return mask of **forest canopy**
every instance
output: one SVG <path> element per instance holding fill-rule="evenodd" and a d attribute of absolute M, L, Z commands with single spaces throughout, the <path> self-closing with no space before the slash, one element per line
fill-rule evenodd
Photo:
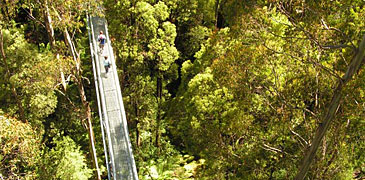
<path fill-rule="evenodd" d="M 351 179 L 365 179 L 365 70 L 365 0 L 310 1 L 296 0 L 289 1 L 269 0 L 108 0 L 101 1 L 85 0 L 41 0 L 33 1 L 5 0 L 0 2 L 0 72 L 1 76 L 0 83 L 0 179 L 108 179 L 101 132 L 89 42 L 86 16 L 100 16 L 107 20 L 110 40 L 114 53 L 128 124 L 129 132 L 139 179 Z"/>

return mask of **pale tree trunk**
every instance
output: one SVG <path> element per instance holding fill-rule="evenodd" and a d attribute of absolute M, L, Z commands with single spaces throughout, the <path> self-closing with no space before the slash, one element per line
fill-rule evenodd
<path fill-rule="evenodd" d="M 45 26 L 47 33 L 49 41 L 49 43 L 52 49 L 56 48 L 55 47 L 55 40 L 53 24 L 52 18 L 50 14 L 50 8 L 49 10 L 48 0 L 44 0 L 42 3 L 38 2 L 44 6 L 42 12 L 43 10 L 43 14 L 45 25 Z M 61 79 L 64 90 L 66 91 L 67 86 L 66 86 L 64 74 L 62 66 L 60 68 Z M 58 53 L 57 56 L 57 60 L 59 56 L 59 54 Z"/>
<path fill-rule="evenodd" d="M 25 119 L 25 114 L 23 106 L 20 100 L 15 87 L 14 86 L 10 81 L 10 79 L 11 73 L 6 60 L 6 57 L 4 49 L 3 34 L 1 27 L 0 28 L 0 48 L 3 61 L 4 66 L 6 73 L 6 78 L 10 86 L 10 88 L 17 104 L 19 109 L 20 120 L 25 123 L 27 122 L 26 117 Z"/>
<path fill-rule="evenodd" d="M 93 165 L 96 171 L 96 176 L 98 180 L 101 180 L 101 176 L 99 166 L 98 166 L 96 150 L 95 145 L 95 140 L 91 119 L 91 109 L 88 101 L 87 101 L 82 79 L 82 75 L 81 64 L 80 58 L 70 36 L 69 31 L 68 33 L 67 27 L 64 27 L 63 35 L 64 35 L 66 47 L 67 45 L 69 49 L 75 62 L 75 68 L 76 68 L 74 72 L 75 78 L 75 83 L 77 84 L 80 96 L 84 111 L 85 115 L 84 113 L 87 123 L 85 123 L 82 119 L 82 124 L 88 129 L 89 141 L 91 155 L 92 162 L 93 160 Z M 55 9 L 59 20 L 62 21 L 62 19 Z M 52 6 L 53 10 L 55 8 Z"/>
<path fill-rule="evenodd" d="M 48 0 L 43 0 L 42 2 L 38 1 L 43 7 L 43 10 L 42 10 L 46 29 L 49 41 L 49 43 L 52 49 L 56 48 L 55 47 L 55 38 L 53 24 L 52 18 L 50 14 L 50 11 L 49 4 Z M 64 90 L 66 91 L 67 86 L 66 86 L 64 74 L 62 66 L 60 68 L 61 80 Z M 57 60 L 59 56 L 59 54 L 58 53 L 57 56 Z"/>
<path fill-rule="evenodd" d="M 54 48 L 55 44 L 54 31 L 52 23 L 52 18 L 50 14 L 48 3 L 48 0 L 44 0 L 43 5 L 44 7 L 43 14 L 45 22 L 45 26 L 47 31 L 48 39 L 49 37 L 49 42 L 52 48 Z"/>
<path fill-rule="evenodd" d="M 64 29 L 64 33 L 66 40 L 67 44 L 71 52 L 76 65 L 76 69 L 74 74 L 76 78 L 75 77 L 75 81 L 77 84 L 79 92 L 85 115 L 85 117 L 87 120 L 87 124 L 84 123 L 86 122 L 81 122 L 87 127 L 89 136 L 90 151 L 92 155 L 93 165 L 96 170 L 96 176 L 98 180 L 101 180 L 101 176 L 100 171 L 97 160 L 97 156 L 95 146 L 95 139 L 93 131 L 93 128 L 91 120 L 92 116 L 91 115 L 91 109 L 89 103 L 86 98 L 86 94 L 85 93 L 83 84 L 82 77 L 79 54 L 78 54 L 69 34 L 67 28 Z"/>
<path fill-rule="evenodd" d="M 322 122 L 319 126 L 317 130 L 309 150 L 305 156 L 297 174 L 294 180 L 303 180 L 309 168 L 309 167 L 315 156 L 318 148 L 325 134 L 328 129 L 330 124 L 334 117 L 337 109 L 339 107 L 340 101 L 343 95 L 342 90 L 348 81 L 350 81 L 354 74 L 361 68 L 362 62 L 364 58 L 365 52 L 365 34 L 357 50 L 356 56 L 352 60 L 350 64 L 347 69 L 346 74 L 340 79 L 332 97 L 331 101 L 326 109 Z"/>

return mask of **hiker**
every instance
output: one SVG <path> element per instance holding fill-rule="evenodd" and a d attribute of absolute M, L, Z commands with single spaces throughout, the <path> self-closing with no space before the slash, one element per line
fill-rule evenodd
<path fill-rule="evenodd" d="M 111 63 L 107 56 L 103 57 L 105 58 L 104 61 L 104 65 L 105 71 L 107 74 L 110 67 Z"/>
<path fill-rule="evenodd" d="M 97 40 L 98 40 L 100 49 L 100 55 L 103 51 L 104 45 L 105 45 L 106 37 L 103 33 L 103 31 L 100 31 L 100 33 Z"/>

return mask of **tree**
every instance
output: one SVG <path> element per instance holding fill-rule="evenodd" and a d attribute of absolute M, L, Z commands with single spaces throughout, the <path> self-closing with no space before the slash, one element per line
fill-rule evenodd
<path fill-rule="evenodd" d="M 41 138 L 38 132 L 34 130 L 30 124 L 22 122 L 14 118 L 12 118 L 6 115 L 0 109 L 0 142 L 1 146 L 0 155 L 0 161 L 1 165 L 0 172 L 0 178 L 3 179 L 36 179 L 36 169 L 39 164 L 40 156 L 40 150 L 42 146 L 40 142 Z"/>
<path fill-rule="evenodd" d="M 14 96 L 17 103 L 19 109 L 20 119 L 24 122 L 26 122 L 25 118 L 24 109 L 22 104 L 18 96 L 18 94 L 13 84 L 9 83 L 10 82 L 10 78 L 11 74 L 10 70 L 8 66 L 7 58 L 4 49 L 4 43 L 3 32 L 1 28 L 0 36 L 1 42 L 0 41 L 0 46 L 2 58 L 6 73 L 6 76 L 7 80 L 11 87 L 10 86 L 13 96 Z"/>
<path fill-rule="evenodd" d="M 92 170 L 87 168 L 87 164 L 85 163 L 85 159 L 79 149 L 80 149 L 70 137 L 64 135 L 64 137 L 54 140 L 55 147 L 51 149 L 46 149 L 44 154 L 42 158 L 42 165 L 39 167 L 38 172 L 40 178 L 53 179 L 60 179 L 64 180 L 65 179 L 86 180 L 92 177 Z"/>
<path fill-rule="evenodd" d="M 20 116 L 23 122 L 29 121 L 35 124 L 39 124 L 42 119 L 52 113 L 53 113 L 57 103 L 57 99 L 54 93 L 54 87 L 57 83 L 59 79 L 55 75 L 58 71 L 56 66 L 57 62 L 48 51 L 41 53 L 39 53 L 35 46 L 27 42 L 19 29 L 15 28 L 7 30 L 2 30 L 1 36 L 2 38 L 3 56 L 2 58 L 5 69 L 2 69 L 2 74 L 5 74 L 7 78 L 6 84 L 10 86 L 10 89 L 13 95 L 16 94 L 15 98 L 17 106 L 20 110 Z M 8 107 L 6 111 L 11 112 L 13 107 L 12 103 L 4 102 L 4 106 Z M 9 89 L 3 86 L 3 91 L 5 98 Z"/>
<path fill-rule="evenodd" d="M 303 163 L 295 179 L 300 180 L 304 178 L 309 168 L 309 166 L 313 160 L 317 150 L 325 134 L 328 129 L 331 122 L 336 111 L 339 106 L 342 94 L 342 88 L 346 85 L 348 81 L 350 81 L 355 73 L 359 71 L 360 68 L 365 55 L 365 35 L 361 42 L 357 51 L 356 55 L 349 65 L 346 73 L 339 82 L 331 101 L 328 106 L 322 122 L 318 128 L 312 144 L 309 150 L 304 158 Z"/>
<path fill-rule="evenodd" d="M 171 117 L 171 127 L 179 127 L 172 131 L 175 140 L 191 153 L 205 159 L 208 165 L 201 175 L 205 177 L 217 176 L 221 177 L 253 177 L 261 179 L 290 179 L 295 177 L 292 173 L 298 170 L 291 164 L 299 164 L 301 156 L 311 142 L 310 138 L 313 134 L 320 117 L 333 92 L 332 86 L 347 65 L 342 59 L 352 57 L 354 52 L 351 43 L 351 39 L 356 39 L 360 32 L 352 30 L 351 38 L 338 32 L 321 29 L 325 21 L 329 29 L 342 25 L 332 17 L 321 11 L 323 21 L 319 20 L 317 15 L 307 12 L 302 14 L 300 9 L 319 7 L 318 4 L 303 4 L 295 1 L 291 3 L 280 3 L 266 4 L 262 2 L 248 3 L 250 7 L 238 8 L 242 14 L 234 17 L 228 17 L 233 20 L 229 25 L 229 31 L 223 34 L 228 29 L 221 29 L 218 33 L 214 33 L 202 46 L 200 51 L 196 53 L 194 60 L 185 62 L 182 69 L 182 83 L 176 97 L 173 101 L 168 117 Z M 345 142 L 361 148 L 355 141 L 347 141 L 345 137 L 359 137 L 354 133 L 348 132 L 349 125 L 343 122 L 346 118 L 350 118 L 352 123 L 356 123 L 359 115 L 342 117 L 330 130 L 321 147 L 321 157 L 317 158 L 308 177 L 316 179 L 326 179 L 351 175 L 348 162 L 353 161 L 355 156 L 344 156 L 349 149 L 339 146 Z M 219 133 L 225 122 L 242 122 L 243 114 L 247 114 L 249 127 L 243 126 L 232 136 L 223 147 L 232 147 L 227 150 L 220 147 L 221 162 L 213 154 L 217 154 L 216 149 L 219 138 L 214 138 L 215 134 L 210 135 L 205 129 L 214 130 L 223 137 L 230 136 L 225 133 Z M 225 95 L 231 94 L 233 99 L 223 104 L 238 103 L 233 107 L 239 107 L 232 117 L 226 118 L 216 115 L 211 115 L 215 108 L 213 98 L 208 100 L 209 95 L 215 97 L 221 97 L 214 94 L 216 88 L 227 89 Z M 209 118 L 213 119 L 217 118 L 220 126 L 213 128 L 201 125 L 205 120 L 209 122 Z M 353 109 L 341 106 L 338 112 L 355 115 Z M 354 100 L 352 95 L 346 97 L 346 105 L 358 108 L 350 103 Z M 350 12 L 345 9 L 350 7 L 345 5 L 338 9 L 338 14 Z M 324 5 L 329 9 L 338 7 L 319 1 L 320 7 Z M 355 86 L 352 90 L 359 94 L 359 87 Z M 230 158 L 229 151 L 238 156 Z M 341 52 L 335 49 L 347 48 Z M 211 77 L 203 82 L 203 77 Z M 328 45 L 337 42 L 341 45 Z M 217 174 L 218 167 L 223 170 Z M 233 162 L 241 165 L 235 167 Z M 202 87 L 209 88 L 206 92 Z M 327 23 L 331 21 L 331 28 Z M 342 167 L 337 170 L 333 167 Z M 337 136 L 340 131 L 342 136 Z M 215 168 L 211 169 L 213 163 Z"/>
<path fill-rule="evenodd" d="M 84 14 L 80 9 L 86 10 L 91 7 L 97 8 L 97 3 L 87 1 L 83 2 L 75 1 L 53 1 L 48 4 L 48 1 L 44 1 L 43 6 L 44 15 L 46 22 L 46 27 L 51 45 L 55 44 L 53 41 L 54 37 L 53 32 L 54 32 L 53 27 L 63 32 L 66 47 L 69 49 L 69 53 L 73 59 L 75 67 L 72 70 L 72 79 L 77 85 L 83 109 L 83 117 L 81 121 L 87 129 L 89 134 L 91 158 L 93 161 L 94 168 L 96 168 L 96 175 L 98 179 L 101 179 L 100 175 L 100 171 L 98 167 L 96 152 L 94 145 L 94 134 L 92 124 L 92 115 L 91 108 L 87 100 L 84 88 L 84 79 L 82 74 L 80 52 L 78 52 L 77 47 L 70 34 L 69 33 L 69 29 L 79 30 L 81 26 L 83 26 L 82 22 L 80 22 L 80 16 Z M 52 21 L 52 19 L 57 19 L 57 21 Z M 63 74 L 62 69 L 61 70 L 61 74 Z"/>

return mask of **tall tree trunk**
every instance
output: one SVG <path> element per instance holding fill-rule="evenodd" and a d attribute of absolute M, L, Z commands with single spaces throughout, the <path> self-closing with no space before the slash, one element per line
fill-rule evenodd
<path fill-rule="evenodd" d="M 44 0 L 43 4 L 44 8 L 43 13 L 45 24 L 45 28 L 46 26 L 47 33 L 49 40 L 49 42 L 52 48 L 55 46 L 54 30 L 53 27 L 52 22 L 52 18 L 49 11 L 48 0 Z"/>
<path fill-rule="evenodd" d="M 156 87 L 157 99 L 157 114 L 156 127 L 155 146 L 158 147 L 160 146 L 159 140 L 160 138 L 160 130 L 159 132 L 161 121 L 161 109 L 162 91 L 162 79 L 160 76 L 159 78 L 160 74 L 159 72 L 158 74 Z"/>
<path fill-rule="evenodd" d="M 215 3 L 215 27 L 218 28 L 218 20 L 219 6 L 219 1 L 221 0 L 216 0 Z"/>
<path fill-rule="evenodd" d="M 342 92 L 343 87 L 350 81 L 354 74 L 361 68 L 362 62 L 364 58 L 365 52 L 365 34 L 357 50 L 356 56 L 353 59 L 348 67 L 345 75 L 340 79 L 332 97 L 332 99 L 328 106 L 324 115 L 322 123 L 319 126 L 316 133 L 309 150 L 305 156 L 303 161 L 299 169 L 299 171 L 294 180 L 303 180 L 308 170 L 310 165 L 314 158 L 318 148 L 325 134 L 328 129 L 330 124 L 334 117 L 337 109 L 340 103 L 340 101 L 343 95 Z"/>
<path fill-rule="evenodd" d="M 141 145 L 140 133 L 138 128 L 139 120 L 139 112 L 138 105 L 138 101 L 136 100 L 134 104 L 135 104 L 135 108 L 136 122 L 136 141 L 137 141 L 136 143 L 137 147 L 140 147 Z"/>
<path fill-rule="evenodd" d="M 87 101 L 82 79 L 82 75 L 80 66 L 81 62 L 79 56 L 68 32 L 67 28 L 65 28 L 64 31 L 65 38 L 70 51 L 74 59 L 76 67 L 74 75 L 75 75 L 78 88 L 83 107 L 85 115 L 86 120 L 87 118 L 87 122 L 86 126 L 88 130 L 89 139 L 90 151 L 92 155 L 92 157 L 93 165 L 96 170 L 96 176 L 98 180 L 101 180 L 101 176 L 100 171 L 97 160 L 97 156 L 95 147 L 94 138 L 93 128 L 91 120 L 92 116 L 91 115 L 91 109 L 88 101 Z"/>
<path fill-rule="evenodd" d="M 25 119 L 25 114 L 23 106 L 20 100 L 15 87 L 10 81 L 10 77 L 11 75 L 10 70 L 8 66 L 4 49 L 3 34 L 2 29 L 0 29 L 0 45 L 1 53 L 3 61 L 4 66 L 6 71 L 6 78 L 9 84 L 13 95 L 15 99 L 19 109 L 20 120 L 25 123 L 27 122 L 26 117 Z"/>

